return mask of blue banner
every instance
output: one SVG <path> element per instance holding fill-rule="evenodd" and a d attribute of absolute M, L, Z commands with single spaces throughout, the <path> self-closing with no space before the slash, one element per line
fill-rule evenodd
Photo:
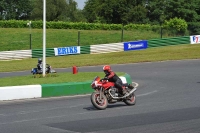
<path fill-rule="evenodd" d="M 142 41 L 126 42 L 124 42 L 124 51 L 135 50 L 139 50 L 148 48 L 147 47 L 147 41 L 146 40 L 142 40 Z"/>

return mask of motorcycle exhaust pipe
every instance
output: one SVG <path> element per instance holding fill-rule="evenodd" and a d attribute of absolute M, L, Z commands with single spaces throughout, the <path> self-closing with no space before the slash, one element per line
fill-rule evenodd
<path fill-rule="evenodd" d="M 131 95 L 131 94 L 137 90 L 137 88 L 132 89 L 128 94 L 127 94 L 122 97 L 114 97 L 111 93 L 110 91 L 112 90 L 109 90 L 109 93 L 112 98 L 116 100 L 118 99 L 122 99 L 127 97 Z"/>

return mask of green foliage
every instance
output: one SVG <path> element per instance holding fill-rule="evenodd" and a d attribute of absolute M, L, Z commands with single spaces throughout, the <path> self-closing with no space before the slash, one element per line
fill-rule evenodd
<path fill-rule="evenodd" d="M 84 9 L 84 14 L 89 22 L 93 23 L 94 22 L 107 23 L 112 24 L 110 23 L 121 24 L 125 24 L 135 22 L 143 22 L 146 17 L 146 13 L 147 11 L 144 6 L 143 1 L 143 0 L 140 1 L 136 0 L 104 0 L 106 1 L 98 0 L 87 0 Z"/>
<path fill-rule="evenodd" d="M 2 21 L 1 19 L 0 23 L 0 27 L 5 28 L 22 28 L 27 27 L 27 21 L 17 20 L 4 20 Z"/>
<path fill-rule="evenodd" d="M 128 24 L 132 23 L 139 24 L 162 24 L 166 20 L 177 17 L 183 19 L 187 22 L 198 22 L 200 19 L 200 0 L 189 0 L 191 1 L 185 0 L 88 0 L 85 2 L 85 6 L 83 10 L 77 8 L 78 3 L 74 0 L 46 0 L 46 17 L 47 21 L 53 21 L 76 22 L 83 22 L 109 24 Z M 0 20 L 38 20 L 38 21 L 43 19 L 43 0 L 0 0 Z M 60 28 L 63 26 L 59 26 Z"/>
<path fill-rule="evenodd" d="M 48 21 L 50 22 L 46 22 L 46 25 L 47 29 L 70 29 L 87 30 L 121 30 L 122 28 L 122 24 L 111 24 L 95 23 L 77 22 L 70 22 L 56 21 L 58 22 L 52 21 Z M 16 20 L 10 20 L 6 21 L 0 21 L 0 27 L 5 28 L 27 28 L 27 23 L 30 21 Z M 151 30 L 152 28 L 152 26 L 150 24 L 128 24 L 124 26 L 125 31 L 126 30 Z M 42 29 L 43 27 L 43 21 L 41 20 L 37 20 L 39 21 L 32 21 L 31 23 L 31 27 L 37 29 Z M 156 27 L 158 27 L 157 25 Z"/>
<path fill-rule="evenodd" d="M 8 20 L 13 19 L 20 20 L 24 19 L 23 20 L 29 19 L 31 12 L 33 8 L 32 1 L 30 0 L 1 0 L 0 3 L 0 20 Z"/>
<path fill-rule="evenodd" d="M 170 21 L 165 20 L 165 22 L 163 26 L 164 28 L 171 29 L 171 30 L 176 32 L 177 34 L 184 35 L 187 30 L 187 28 L 188 26 L 186 21 L 182 19 L 175 17 L 175 18 L 168 20 Z"/>
<path fill-rule="evenodd" d="M 156 25 L 144 24 L 127 24 L 129 25 L 125 25 L 124 28 L 124 29 L 129 30 L 136 30 L 134 29 L 141 30 L 154 30 L 152 29 L 157 28 L 158 30 L 159 26 L 160 25 Z"/>
<path fill-rule="evenodd" d="M 198 22 L 188 22 L 188 26 L 189 34 L 192 35 L 199 35 L 200 33 L 200 23 Z"/>
<path fill-rule="evenodd" d="M 77 9 L 77 3 L 73 0 L 54 0 L 48 0 L 46 3 L 46 20 L 49 21 L 59 21 L 76 22 L 85 22 L 87 21 L 83 15 L 81 10 Z M 31 19 L 34 20 L 42 20 L 43 18 L 43 1 L 39 0 L 35 0 L 34 3 L 34 9 L 32 10 L 32 14 Z"/>
<path fill-rule="evenodd" d="M 200 5 L 199 7 L 200 1 L 200 0 L 189 0 L 191 1 L 185 0 L 149 0 L 149 2 L 146 7 L 148 10 L 147 17 L 149 18 L 150 22 L 159 23 L 163 23 L 165 19 L 166 20 L 170 20 L 169 19 L 177 17 L 186 20 L 186 22 L 194 22 L 200 20 L 199 12 L 197 11 L 200 11 Z"/>

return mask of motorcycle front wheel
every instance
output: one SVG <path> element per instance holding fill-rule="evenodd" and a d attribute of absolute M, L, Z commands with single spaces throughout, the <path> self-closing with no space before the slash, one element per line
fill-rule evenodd
<path fill-rule="evenodd" d="M 135 105 L 136 103 L 136 97 L 134 93 L 131 94 L 131 95 L 124 100 L 124 103 L 131 106 L 131 105 Z"/>
<path fill-rule="evenodd" d="M 91 95 L 91 102 L 95 108 L 100 109 L 98 110 L 102 110 L 106 109 L 106 108 L 108 104 L 108 102 L 106 96 L 103 94 L 102 93 L 100 98 L 100 92 L 93 92 Z"/>

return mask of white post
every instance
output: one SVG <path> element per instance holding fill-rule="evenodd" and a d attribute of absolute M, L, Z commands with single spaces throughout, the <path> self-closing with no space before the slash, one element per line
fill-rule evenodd
<path fill-rule="evenodd" d="M 45 75 L 46 69 L 45 71 L 46 67 L 46 0 L 43 0 L 43 77 L 45 77 Z"/>

